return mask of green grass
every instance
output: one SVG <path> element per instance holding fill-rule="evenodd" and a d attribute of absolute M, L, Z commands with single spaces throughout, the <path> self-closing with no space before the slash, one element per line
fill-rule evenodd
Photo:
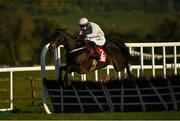
<path fill-rule="evenodd" d="M 16 72 L 14 75 L 14 79 L 15 79 L 13 84 L 14 86 L 14 106 L 15 110 L 14 113 L 4 113 L 0 112 L 0 119 L 5 119 L 7 120 L 12 119 L 16 120 L 23 119 L 65 119 L 69 120 L 72 119 L 80 120 L 79 119 L 83 120 L 90 119 L 88 120 L 98 119 L 102 119 L 106 120 L 111 119 L 138 119 L 162 119 L 180 119 L 180 112 L 150 112 L 146 113 L 140 112 L 118 113 L 113 113 L 109 112 L 103 113 L 86 113 L 82 114 L 78 113 L 67 113 L 59 114 L 47 115 L 44 110 L 41 104 L 41 87 L 40 72 Z M 0 85 L 0 89 L 5 89 L 9 88 L 9 83 L 7 80 L 8 76 L 9 77 L 8 73 L 0 73 L 1 77 Z M 31 79 L 33 79 L 34 77 L 36 95 L 36 99 L 33 106 L 32 105 L 31 98 L 31 94 L 32 94 L 30 89 L 31 85 Z M 0 99 L 3 100 L 7 100 L 9 97 L 9 91 L 0 91 Z M 54 71 L 47 71 L 47 77 L 50 78 L 54 78 Z M 92 80 L 94 79 L 94 75 L 93 77 L 94 72 L 92 72 L 88 74 L 87 79 Z M 0 103 L 0 108 L 4 108 L 8 107 L 9 103 Z M 146 70 L 145 73 L 147 76 L 151 77 L 151 70 Z M 106 74 L 102 69 L 99 73 L 100 74 L 99 78 L 100 78 Z M 112 69 L 110 72 L 112 76 L 110 77 L 115 77 L 115 73 Z M 162 70 L 157 70 L 157 74 L 162 74 Z M 168 74 L 173 72 L 171 71 L 173 70 L 167 70 Z M 137 72 L 133 71 L 134 75 L 135 74 Z M 80 75 L 79 74 L 76 78 L 80 77 Z M 7 81 L 3 81 L 4 78 Z M 32 78 L 27 78 L 27 77 L 31 77 Z M 21 100 L 23 101 L 18 101 Z"/>
<path fill-rule="evenodd" d="M 102 113 L 68 113 L 54 114 L 50 115 L 43 113 L 36 113 L 27 112 L 23 113 L 0 113 L 0 119 L 3 120 L 3 119 L 10 120 L 47 120 L 119 120 L 121 119 L 130 120 L 134 119 L 139 120 L 175 120 L 180 119 L 180 112 L 139 112 L 115 113 L 108 112 Z"/>

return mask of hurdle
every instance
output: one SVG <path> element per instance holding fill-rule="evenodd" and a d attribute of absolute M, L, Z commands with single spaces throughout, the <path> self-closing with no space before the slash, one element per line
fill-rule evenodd
<path fill-rule="evenodd" d="M 180 78 L 178 75 L 174 76 L 166 76 L 166 78 L 162 77 L 155 78 L 155 77 L 149 79 L 139 78 L 135 80 L 122 79 L 120 80 L 113 80 L 108 82 L 94 81 L 95 82 L 89 81 L 82 81 L 72 82 L 72 85 L 64 87 L 57 82 L 57 78 L 59 73 L 59 66 L 61 65 L 60 50 L 56 49 L 54 53 L 55 57 L 55 69 L 56 77 L 54 80 L 46 79 L 46 65 L 45 60 L 49 45 L 48 43 L 43 49 L 41 55 L 41 68 L 42 90 L 42 103 L 45 110 L 47 114 L 57 113 L 72 112 L 115 112 L 143 111 L 166 111 L 173 110 L 178 111 L 180 108 Z M 47 104 L 46 97 L 49 97 L 50 106 Z M 177 63 L 175 68 L 179 67 Z M 141 67 L 137 68 L 141 69 Z M 141 51 L 142 54 L 142 48 Z"/>

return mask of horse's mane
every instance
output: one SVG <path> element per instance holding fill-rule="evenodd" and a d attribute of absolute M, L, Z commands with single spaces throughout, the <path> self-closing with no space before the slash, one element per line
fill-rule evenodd
<path fill-rule="evenodd" d="M 85 42 L 80 39 L 77 39 L 77 37 L 70 34 L 66 31 L 68 29 L 64 28 L 58 28 L 58 30 L 64 33 L 69 37 L 77 42 L 77 47 L 80 47 L 85 46 Z"/>
<path fill-rule="evenodd" d="M 70 37 L 74 39 L 75 37 L 67 32 L 66 30 L 68 29 L 65 28 L 58 28 L 58 31 L 60 31 L 64 33 Z"/>

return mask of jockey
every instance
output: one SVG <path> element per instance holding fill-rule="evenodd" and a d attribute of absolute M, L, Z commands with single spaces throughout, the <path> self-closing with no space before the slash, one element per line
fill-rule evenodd
<path fill-rule="evenodd" d="M 94 52 L 95 50 L 93 58 L 97 60 L 101 59 L 100 58 L 100 57 L 97 50 L 96 45 L 101 46 L 103 46 L 105 44 L 106 40 L 104 34 L 104 33 L 101 28 L 97 24 L 93 22 L 89 22 L 87 18 L 81 18 L 79 22 L 80 30 L 79 36 L 85 39 L 86 40 L 92 41 L 90 42 L 90 46 L 94 49 Z"/>

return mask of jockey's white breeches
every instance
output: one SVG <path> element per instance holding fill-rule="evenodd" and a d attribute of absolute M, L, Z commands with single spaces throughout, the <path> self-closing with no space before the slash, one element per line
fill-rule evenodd
<path fill-rule="evenodd" d="M 103 46 L 105 44 L 106 40 L 104 36 L 100 36 L 96 37 L 90 38 L 87 39 L 96 43 L 96 45 Z"/>

